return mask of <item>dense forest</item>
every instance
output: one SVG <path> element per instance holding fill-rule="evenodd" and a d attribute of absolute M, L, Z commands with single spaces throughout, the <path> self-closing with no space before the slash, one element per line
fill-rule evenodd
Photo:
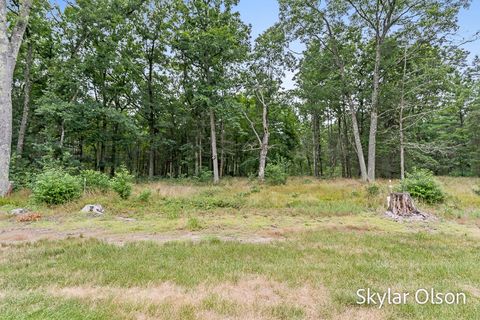
<path fill-rule="evenodd" d="M 0 40 L 1 79 L 0 120 L 0 194 L 7 193 L 8 180 L 19 186 L 27 184 L 31 176 L 52 164 L 79 169 L 93 169 L 113 175 L 121 165 L 140 178 L 208 176 L 215 182 L 225 176 L 257 176 L 262 180 L 269 165 L 282 166 L 291 175 L 313 175 L 319 177 L 356 177 L 371 182 L 378 178 L 402 177 L 415 167 L 428 169 L 439 175 L 480 176 L 480 60 L 462 48 L 463 43 L 476 40 L 454 38 L 458 11 L 470 3 L 465 0 L 339 0 L 322 2 L 315 0 L 279 0 L 280 12 L 278 22 L 253 40 L 250 26 L 243 22 L 236 8 L 237 0 L 81 0 L 57 3 L 39 0 L 0 1 L 2 36 Z M 294 87 L 284 86 L 286 75 L 293 74 Z M 303 52 L 292 51 L 292 44 L 304 48 Z"/>

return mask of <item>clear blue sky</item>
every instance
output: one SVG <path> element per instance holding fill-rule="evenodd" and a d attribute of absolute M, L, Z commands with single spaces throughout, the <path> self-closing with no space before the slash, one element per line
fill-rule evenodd
<path fill-rule="evenodd" d="M 278 4 L 277 0 L 240 0 L 240 4 L 237 8 L 245 22 L 252 25 L 252 37 L 254 38 L 276 22 L 278 19 Z M 480 0 L 473 0 L 469 9 L 461 11 L 458 18 L 460 28 L 458 34 L 458 41 L 469 38 L 476 32 L 480 30 Z M 475 55 L 480 55 L 480 40 L 474 41 L 476 42 L 466 44 L 464 48 L 471 52 L 471 58 Z"/>

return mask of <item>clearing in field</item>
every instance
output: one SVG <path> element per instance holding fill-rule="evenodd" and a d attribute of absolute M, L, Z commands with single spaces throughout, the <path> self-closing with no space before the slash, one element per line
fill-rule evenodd
<path fill-rule="evenodd" d="M 443 204 L 431 205 L 419 202 L 418 206 L 437 217 L 433 220 L 397 222 L 385 216 L 388 181 L 379 182 L 379 193 L 371 195 L 365 185 L 353 180 L 313 180 L 306 178 L 295 178 L 283 186 L 262 186 L 244 179 L 230 179 L 218 186 L 186 182 L 164 182 L 136 185 L 131 200 L 122 200 L 110 193 L 94 193 L 63 206 L 48 207 L 34 204 L 23 191 L 1 200 L 0 307 L 1 319 L 287 319 L 473 319 L 480 313 L 480 277 L 478 272 L 480 229 L 480 199 L 471 189 L 477 180 L 462 178 L 441 178 L 442 187 L 451 195 Z M 358 306 L 356 290 L 368 287 L 377 292 L 386 292 L 388 288 L 401 292 L 413 292 L 420 288 L 433 288 L 440 292 L 464 292 L 468 299 L 466 305 L 420 305 L 411 300 L 406 305 Z M 27 208 L 41 217 L 25 222 L 7 213 L 18 207 Z M 79 211 L 90 202 L 104 205 L 105 213 L 97 216 Z M 141 196 L 146 190 L 152 191 L 147 200 Z"/>

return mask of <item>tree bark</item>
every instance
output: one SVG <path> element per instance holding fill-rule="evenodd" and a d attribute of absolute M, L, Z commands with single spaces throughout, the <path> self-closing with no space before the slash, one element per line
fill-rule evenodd
<path fill-rule="evenodd" d="M 262 103 L 263 108 L 262 113 L 262 119 L 263 135 L 260 147 L 259 170 L 258 176 L 260 181 L 263 182 L 265 181 L 265 172 L 267 156 L 269 145 L 269 135 L 268 112 L 268 107 L 263 101 Z"/>
<path fill-rule="evenodd" d="M 396 216 L 408 217 L 414 215 L 420 215 L 424 216 L 415 206 L 413 201 L 409 193 L 390 193 L 388 200 L 388 210 L 386 210 Z"/>
<path fill-rule="evenodd" d="M 405 177 L 405 167 L 404 142 L 403 115 L 405 104 L 405 87 L 407 59 L 407 46 L 405 46 L 404 55 L 404 61 L 402 81 L 401 98 L 400 104 L 399 119 L 399 125 L 400 159 L 400 175 L 402 181 Z"/>
<path fill-rule="evenodd" d="M 16 151 L 17 155 L 21 157 L 23 152 L 25 137 L 28 121 L 29 112 L 30 106 L 30 99 L 31 83 L 30 70 L 33 59 L 33 46 L 31 42 L 28 43 L 27 55 L 25 64 L 24 77 L 24 100 L 22 117 L 21 124 L 19 130 Z"/>
<path fill-rule="evenodd" d="M 371 114 L 370 115 L 371 119 L 370 124 L 369 140 L 368 149 L 368 182 L 375 182 L 375 173 L 376 151 L 376 138 L 378 122 L 378 113 L 379 89 L 380 73 L 381 51 L 381 41 L 377 39 L 375 54 L 375 62 L 373 78 L 372 106 Z"/>
<path fill-rule="evenodd" d="M 117 157 L 117 145 L 116 141 L 118 132 L 118 127 L 119 127 L 117 123 L 115 123 L 113 129 L 113 138 L 111 152 L 111 156 L 110 160 L 111 164 L 110 171 L 110 176 L 113 177 L 115 176 L 116 167 Z"/>
<path fill-rule="evenodd" d="M 7 1 L 0 1 L 0 133 L 0 196 L 5 196 L 10 189 L 10 184 L 9 175 L 12 137 L 12 103 L 11 94 L 13 74 L 20 46 L 27 24 L 32 0 L 25 0 L 23 2 L 15 24 L 11 30 L 11 36 L 8 35 L 9 24 L 7 20 Z"/>
<path fill-rule="evenodd" d="M 153 40 L 152 43 L 148 58 L 148 92 L 149 114 L 149 120 L 148 118 L 150 138 L 149 141 L 150 145 L 149 152 L 149 179 L 153 179 L 154 175 L 155 157 L 155 122 L 154 97 L 153 85 L 153 81 L 154 65 L 153 58 L 155 47 L 155 40 Z"/>
<path fill-rule="evenodd" d="M 12 128 L 12 111 L 11 88 L 11 78 L 8 54 L 8 39 L 6 35 L 0 35 L 0 114 L 0 192 L 0 196 L 5 196 L 10 188 L 9 171 L 11 150 Z M 2 26 L 4 23 L 2 20 Z"/>
<path fill-rule="evenodd" d="M 313 148 L 313 172 L 315 177 L 319 177 L 320 175 L 320 156 L 319 129 L 319 122 L 318 115 L 316 111 L 312 111 L 312 132 L 313 138 L 312 136 Z"/>
<path fill-rule="evenodd" d="M 224 121 L 222 120 L 220 125 L 221 135 L 220 139 L 221 149 L 220 161 L 219 172 L 220 170 L 219 174 L 220 178 L 223 177 L 224 173 L 225 153 L 225 136 Z"/>
<path fill-rule="evenodd" d="M 361 142 L 359 129 L 355 110 L 350 105 L 350 111 L 351 115 L 353 132 L 355 144 L 355 147 L 359 163 L 361 176 L 362 181 L 367 181 L 367 172 L 365 160 L 363 152 L 363 148 Z"/>
<path fill-rule="evenodd" d="M 219 182 L 218 157 L 217 154 L 216 131 L 215 124 L 215 116 L 213 108 L 210 108 L 210 118 L 211 140 L 211 147 L 212 157 L 213 177 L 213 181 L 215 184 Z"/>

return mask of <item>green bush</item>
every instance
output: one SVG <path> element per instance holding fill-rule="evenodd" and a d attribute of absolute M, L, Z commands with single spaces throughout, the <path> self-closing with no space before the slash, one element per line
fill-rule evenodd
<path fill-rule="evenodd" d="M 105 174 L 97 171 L 91 170 L 84 170 L 79 174 L 84 184 L 86 191 L 96 191 L 107 192 L 110 187 L 110 181 L 109 177 Z"/>
<path fill-rule="evenodd" d="M 435 180 L 431 171 L 424 169 L 414 169 L 412 173 L 407 173 L 406 177 L 401 183 L 401 191 L 405 191 L 409 192 L 412 197 L 423 200 L 426 202 L 431 204 L 441 202 L 445 199 L 445 195 L 440 186 Z"/>
<path fill-rule="evenodd" d="M 366 189 L 368 197 L 373 197 L 378 196 L 380 192 L 380 188 L 377 184 L 373 183 L 366 185 Z"/>
<path fill-rule="evenodd" d="M 280 164 L 268 164 L 266 167 L 265 171 L 265 175 L 266 181 L 268 184 L 275 185 L 286 184 L 287 180 L 287 174 L 284 166 Z"/>
<path fill-rule="evenodd" d="M 126 168 L 122 166 L 116 173 L 114 178 L 111 181 L 111 186 L 114 191 L 118 193 L 119 196 L 123 199 L 128 199 L 130 196 L 132 191 L 133 185 L 133 177 Z"/>
<path fill-rule="evenodd" d="M 38 175 L 37 175 L 33 188 L 33 195 L 35 200 L 49 204 L 62 204 L 78 198 L 82 195 L 82 188 L 80 179 L 58 169 L 50 169 Z"/>
<path fill-rule="evenodd" d="M 147 190 L 143 190 L 138 196 L 138 200 L 142 202 L 148 202 L 150 199 L 152 193 L 150 189 L 145 189 Z"/>
<path fill-rule="evenodd" d="M 213 177 L 213 172 L 209 170 L 201 170 L 197 176 L 194 178 L 198 181 L 203 183 L 212 181 Z"/>

